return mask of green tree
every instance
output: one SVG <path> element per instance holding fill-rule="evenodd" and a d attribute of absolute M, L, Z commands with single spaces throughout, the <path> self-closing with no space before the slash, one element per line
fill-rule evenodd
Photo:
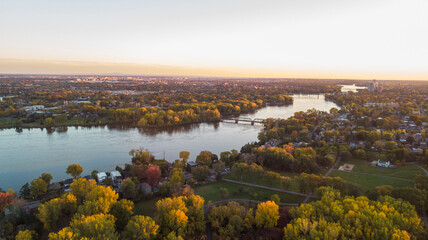
<path fill-rule="evenodd" d="M 45 203 L 40 205 L 38 208 L 38 214 L 36 215 L 39 220 L 43 223 L 44 228 L 50 231 L 56 229 L 58 226 L 58 222 L 62 214 L 63 203 L 62 203 L 61 199 L 57 198 L 55 198 Z"/>
<path fill-rule="evenodd" d="M 268 202 L 259 203 L 257 207 L 255 219 L 256 224 L 258 228 L 271 228 L 277 225 L 277 222 L 279 218 L 279 207 L 276 203 L 271 201 L 266 201 Z"/>
<path fill-rule="evenodd" d="M 278 194 L 273 194 L 272 196 L 271 194 L 270 200 L 277 204 L 281 203 L 280 202 L 280 196 L 279 198 Z"/>
<path fill-rule="evenodd" d="M 113 202 L 110 212 L 111 216 L 112 214 L 116 219 L 116 227 L 118 231 L 122 231 L 128 223 L 128 222 L 133 215 L 134 214 L 133 210 L 134 206 L 133 202 L 126 199 L 123 199 L 114 203 Z"/>
<path fill-rule="evenodd" d="M 37 239 L 37 233 L 34 231 L 28 230 L 24 230 L 26 231 L 19 231 L 15 239 L 18 240 L 30 240 Z"/>
<path fill-rule="evenodd" d="M 129 178 L 128 178 L 124 180 L 122 185 L 121 188 L 122 193 L 124 198 L 131 200 L 135 200 L 137 198 L 138 194 L 138 190 L 136 184 Z"/>
<path fill-rule="evenodd" d="M 156 224 L 154 220 L 149 217 L 136 215 L 138 216 L 136 216 L 132 217 L 128 223 L 123 234 L 124 235 L 124 239 L 133 240 L 151 240 L 156 239 L 159 232 L 159 225 Z"/>
<path fill-rule="evenodd" d="M 192 170 L 193 178 L 194 178 L 199 181 L 203 181 L 207 179 L 210 175 L 211 174 L 210 170 L 208 166 L 203 165 L 201 166 L 196 166 L 192 168 Z"/>
<path fill-rule="evenodd" d="M 49 117 L 44 120 L 44 125 L 48 128 L 49 128 L 53 127 L 55 123 L 53 119 Z"/>
<path fill-rule="evenodd" d="M 44 180 L 40 178 L 37 178 L 32 181 L 31 180 L 31 185 L 30 187 L 32 195 L 37 199 L 43 194 L 47 192 L 48 186 L 48 185 Z"/>
<path fill-rule="evenodd" d="M 42 173 L 41 177 L 49 186 L 51 179 L 52 181 L 52 177 L 53 178 L 51 174 L 47 173 Z"/>
<path fill-rule="evenodd" d="M 75 178 L 79 176 L 80 176 L 81 172 L 82 174 L 83 169 L 81 165 L 77 164 L 72 164 L 68 166 L 66 172 L 68 174 Z"/>

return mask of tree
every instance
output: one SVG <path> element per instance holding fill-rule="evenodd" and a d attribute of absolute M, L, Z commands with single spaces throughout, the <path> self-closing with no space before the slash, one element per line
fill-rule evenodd
<path fill-rule="evenodd" d="M 28 230 L 24 230 L 26 231 L 19 231 L 15 239 L 18 240 L 32 240 L 37 238 L 37 233 L 34 231 Z"/>
<path fill-rule="evenodd" d="M 181 151 L 179 154 L 179 158 L 183 159 L 183 162 L 186 164 L 189 158 L 190 154 L 190 152 L 186 151 Z"/>
<path fill-rule="evenodd" d="M 217 175 L 217 176 L 221 176 L 219 175 L 224 172 L 225 168 L 225 164 L 224 162 L 220 160 L 220 161 L 217 162 L 212 165 L 212 166 L 214 170 Z"/>
<path fill-rule="evenodd" d="M 6 193 L 0 192 L 0 213 L 6 206 L 6 205 L 10 204 L 13 200 L 13 198 L 12 194 L 8 193 Z"/>
<path fill-rule="evenodd" d="M 38 214 L 36 215 L 39 220 L 43 223 L 44 228 L 50 231 L 56 229 L 57 225 L 62 213 L 62 204 L 61 199 L 57 198 L 55 198 L 45 203 L 40 205 L 38 208 Z"/>
<path fill-rule="evenodd" d="M 100 213 L 107 214 L 110 210 L 112 206 L 118 199 L 118 194 L 113 190 L 109 187 L 100 186 L 96 186 L 87 194 L 83 205 L 79 206 L 78 211 L 79 214 L 88 216 L 89 215 L 98 214 Z"/>
<path fill-rule="evenodd" d="M 202 166 L 196 166 L 192 168 L 192 173 L 194 178 L 199 181 L 203 181 L 207 179 L 210 175 L 211 173 L 209 167 L 204 165 L 200 165 Z"/>
<path fill-rule="evenodd" d="M 212 160 L 212 158 L 213 154 L 209 151 L 201 151 L 199 155 L 198 155 L 196 159 L 196 163 L 200 166 L 204 165 L 207 166 L 211 166 Z"/>
<path fill-rule="evenodd" d="M 219 191 L 219 195 L 220 199 L 227 199 L 229 195 L 229 193 L 227 189 L 225 188 L 220 188 Z"/>
<path fill-rule="evenodd" d="M 52 177 L 53 178 L 51 174 L 47 173 L 42 173 L 41 177 L 49 186 L 51 179 L 52 181 Z"/>
<path fill-rule="evenodd" d="M 180 236 L 184 236 L 188 219 L 186 213 L 188 210 L 182 197 L 176 197 L 174 198 L 165 198 L 161 200 L 156 203 L 157 215 L 157 220 L 161 229 L 162 235 L 166 236 L 172 231 L 176 232 Z"/>
<path fill-rule="evenodd" d="M 122 185 L 120 189 L 122 193 L 124 198 L 131 200 L 135 200 L 137 198 L 138 194 L 138 190 L 136 184 L 129 178 L 128 178 L 124 180 Z"/>
<path fill-rule="evenodd" d="M 76 197 L 79 203 L 83 203 L 84 198 L 86 197 L 88 193 L 94 189 L 97 185 L 96 181 L 92 179 L 88 180 L 84 178 L 77 178 L 79 179 L 74 179 L 72 184 L 70 186 L 70 190 L 71 188 L 72 192 Z"/>
<path fill-rule="evenodd" d="M 293 219 L 284 229 L 284 239 L 412 239 L 426 239 L 423 223 L 416 212 L 414 206 L 406 202 L 386 196 L 381 197 L 378 201 L 372 201 L 364 196 L 355 198 L 353 197 L 346 197 L 342 198 L 339 192 L 329 187 L 322 187 L 322 195 L 321 200 L 302 205 L 290 211 Z"/>
<path fill-rule="evenodd" d="M 37 178 L 32 181 L 31 180 L 31 185 L 30 187 L 32 195 L 37 199 L 43 194 L 47 192 L 48 186 L 48 185 L 44 180 L 40 178 Z"/>
<path fill-rule="evenodd" d="M 119 238 L 117 233 L 115 230 L 115 220 L 114 216 L 106 214 L 98 214 L 94 215 L 88 216 L 83 216 L 72 220 L 69 227 L 63 229 L 57 233 L 49 233 L 49 240 L 64 239 L 85 239 L 102 240 L 106 239 L 113 240 L 118 240 Z"/>
<path fill-rule="evenodd" d="M 280 196 L 279 198 L 278 194 L 275 194 L 271 195 L 271 199 L 270 197 L 271 201 L 272 201 L 277 204 L 281 203 L 280 202 Z"/>
<path fill-rule="evenodd" d="M 259 203 L 257 207 L 255 219 L 256 224 L 258 228 L 270 228 L 275 227 L 279 218 L 279 207 L 276 203 L 271 201 L 266 201 L 268 202 Z"/>
<path fill-rule="evenodd" d="M 44 120 L 44 125 L 48 128 L 50 128 L 54 126 L 54 124 L 55 124 L 53 119 L 49 117 Z"/>
<path fill-rule="evenodd" d="M 115 217 L 116 219 L 116 227 L 118 231 L 122 231 L 128 223 L 128 222 L 133 215 L 134 214 L 133 210 L 134 206 L 133 202 L 126 199 L 123 199 L 114 203 L 113 202 L 111 209 L 109 213 Z"/>
<path fill-rule="evenodd" d="M 159 225 L 156 224 L 154 220 L 149 217 L 137 215 L 138 216 L 133 216 L 128 223 L 123 234 L 124 235 L 124 239 L 133 240 L 151 240 L 156 239 L 157 236 L 159 232 Z"/>
<path fill-rule="evenodd" d="M 30 199 L 32 197 L 31 193 L 31 189 L 29 184 L 27 183 L 23 185 L 20 190 L 19 195 L 22 198 L 26 199 Z"/>
<path fill-rule="evenodd" d="M 155 165 L 149 165 L 149 166 L 145 172 L 145 175 L 147 179 L 147 183 L 151 185 L 152 185 L 157 182 L 158 182 L 161 176 L 161 172 L 159 166 Z"/>
<path fill-rule="evenodd" d="M 75 178 L 77 178 L 82 173 L 83 169 L 81 165 L 77 164 L 72 164 L 68 166 L 66 172 L 68 174 Z"/>

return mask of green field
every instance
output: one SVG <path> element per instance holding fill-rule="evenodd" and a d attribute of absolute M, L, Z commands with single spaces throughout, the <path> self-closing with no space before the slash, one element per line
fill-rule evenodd
<path fill-rule="evenodd" d="M 373 189 L 377 186 L 386 185 L 390 185 L 393 187 L 414 187 L 414 183 L 413 182 L 387 178 L 381 177 L 372 176 L 357 174 L 350 172 L 334 171 L 328 176 L 335 177 L 340 177 L 346 181 L 358 184 L 365 190 Z"/>
<path fill-rule="evenodd" d="M 245 173 L 242 177 L 242 182 L 246 182 L 249 183 L 254 184 L 271 187 L 280 189 L 284 189 L 282 186 L 280 181 L 278 180 L 271 183 L 262 177 L 255 177 L 249 173 Z M 294 176 L 297 176 L 301 174 L 299 173 L 279 172 L 282 176 L 285 176 L 290 177 L 292 181 L 291 182 L 290 187 L 286 189 L 292 191 L 299 192 L 298 184 L 294 181 L 293 180 Z M 229 174 L 231 175 L 224 176 L 224 178 L 232 180 L 241 181 L 240 177 L 237 176 L 233 174 Z"/>
<path fill-rule="evenodd" d="M 416 166 L 410 164 L 408 165 L 399 166 L 396 168 L 384 168 L 380 167 L 372 166 L 370 162 L 361 160 L 349 160 L 351 161 L 342 162 L 338 164 L 337 168 L 345 163 L 351 164 L 355 165 L 352 171 L 358 172 L 362 172 L 366 173 L 379 175 L 393 177 L 402 178 L 406 179 L 413 180 L 416 175 L 421 174 L 425 174 L 422 169 L 421 169 Z"/>
<path fill-rule="evenodd" d="M 263 201 L 270 200 L 271 195 L 278 194 L 282 203 L 299 203 L 303 201 L 304 197 L 299 196 L 291 194 L 283 193 L 278 193 L 274 191 L 232 183 L 224 182 L 216 182 L 197 186 L 194 187 L 195 194 L 203 197 L 207 203 L 210 201 L 215 201 L 220 200 L 219 195 L 220 188 L 226 188 L 229 193 L 228 199 L 235 198 L 248 199 L 252 200 Z M 156 202 L 162 198 L 160 196 L 155 198 L 135 203 L 135 209 L 134 207 L 135 214 L 143 215 L 147 216 L 154 217 L 156 211 L 155 206 Z"/>
<path fill-rule="evenodd" d="M 262 201 L 270 200 L 270 196 L 274 194 L 278 194 L 280 198 L 282 203 L 297 203 L 301 202 L 304 198 L 296 195 L 278 192 L 273 191 L 265 189 L 247 186 L 242 185 L 233 183 L 223 182 L 216 182 L 213 183 L 197 186 L 196 185 L 194 189 L 196 194 L 204 197 L 206 201 L 214 201 L 219 200 L 219 192 L 220 188 L 226 188 L 229 193 L 229 198 L 239 198 L 255 200 Z"/>

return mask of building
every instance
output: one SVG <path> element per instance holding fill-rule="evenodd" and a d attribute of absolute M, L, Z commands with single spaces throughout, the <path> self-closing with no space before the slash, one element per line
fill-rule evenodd
<path fill-rule="evenodd" d="M 378 160 L 377 162 L 377 166 L 383 167 L 387 168 L 390 167 L 390 161 L 384 161 Z"/>
<path fill-rule="evenodd" d="M 374 80 L 368 84 L 368 91 L 371 92 L 380 92 L 378 93 L 382 92 L 382 87 L 380 83 L 375 80 Z"/>
<path fill-rule="evenodd" d="M 107 174 L 104 172 L 101 172 L 97 173 L 97 181 L 100 183 L 104 181 L 107 177 Z"/>

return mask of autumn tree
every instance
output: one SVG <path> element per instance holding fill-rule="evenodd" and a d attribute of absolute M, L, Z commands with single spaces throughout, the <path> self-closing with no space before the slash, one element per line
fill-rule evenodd
<path fill-rule="evenodd" d="M 155 165 L 149 165 L 149 166 L 145 172 L 145 174 L 147 181 L 148 184 L 153 185 L 156 181 L 157 183 L 161 176 L 161 172 L 159 166 Z"/>
<path fill-rule="evenodd" d="M 271 201 L 266 201 L 268 202 L 259 203 L 257 207 L 255 219 L 256 224 L 258 228 L 272 228 L 272 227 L 276 226 L 277 222 L 279 218 L 279 207 L 275 202 Z"/>
<path fill-rule="evenodd" d="M 70 188 L 72 192 L 76 197 L 79 203 L 83 203 L 83 201 L 88 193 L 97 186 L 97 185 L 96 181 L 92 179 L 88 180 L 84 178 L 77 178 L 79 179 L 74 179 L 72 185 L 71 183 Z"/>
<path fill-rule="evenodd" d="M 114 216 L 107 214 L 95 214 L 97 215 L 85 216 L 79 217 L 72 220 L 69 227 L 63 229 L 57 233 L 49 233 L 49 240 L 82 239 L 104 240 L 105 239 L 114 240 L 118 240 L 119 238 L 118 234 L 115 229 L 115 220 Z"/>
<path fill-rule="evenodd" d="M 190 154 L 190 152 L 186 151 L 180 151 L 179 156 L 179 158 L 181 158 L 185 164 L 186 164 L 189 158 Z"/>
<path fill-rule="evenodd" d="M 133 240 L 155 240 L 159 232 L 159 225 L 156 224 L 154 220 L 149 217 L 137 215 L 132 217 L 126 226 L 126 227 L 123 233 L 124 239 Z"/>
<path fill-rule="evenodd" d="M 8 193 L 8 192 L 6 193 L 0 192 L 0 212 L 4 209 L 6 205 L 10 204 L 13 200 L 13 198 L 12 194 Z"/>
<path fill-rule="evenodd" d="M 81 165 L 77 164 L 72 164 L 68 166 L 66 172 L 68 174 L 75 178 L 77 178 L 82 173 L 83 169 Z"/>
<path fill-rule="evenodd" d="M 322 196 L 320 200 L 307 204 L 303 204 L 296 208 L 290 211 L 293 219 L 284 229 L 284 239 L 340 239 L 344 238 L 349 239 L 426 239 L 426 234 L 424 229 L 422 220 L 418 217 L 414 207 L 409 203 L 386 196 L 381 197 L 378 201 L 372 201 L 364 196 L 355 198 L 353 197 L 342 197 L 340 192 L 329 187 L 321 187 Z"/>

